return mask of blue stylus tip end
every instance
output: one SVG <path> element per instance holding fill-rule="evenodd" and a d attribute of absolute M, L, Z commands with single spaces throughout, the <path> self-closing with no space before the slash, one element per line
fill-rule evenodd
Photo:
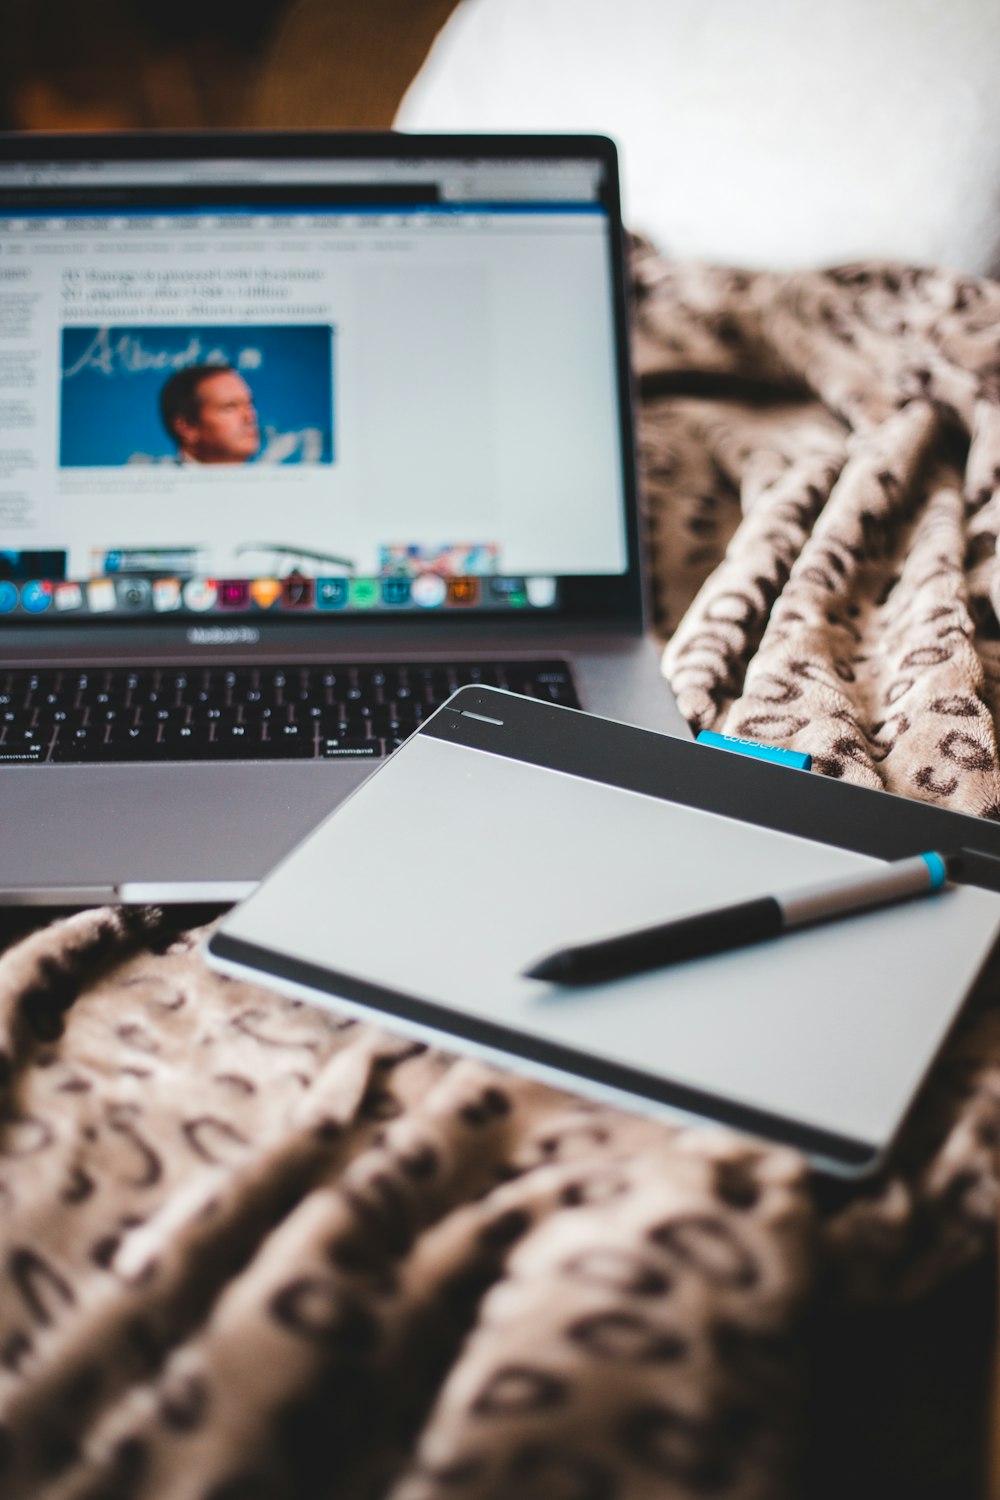
<path fill-rule="evenodd" d="M 936 890 L 945 884 L 949 875 L 949 868 L 948 863 L 944 857 L 935 851 L 921 853 L 920 857 L 927 866 L 931 877 L 931 889 Z"/>

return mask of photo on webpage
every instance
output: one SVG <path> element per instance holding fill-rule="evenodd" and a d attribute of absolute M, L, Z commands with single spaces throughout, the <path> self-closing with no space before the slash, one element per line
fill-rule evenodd
<path fill-rule="evenodd" d="M 330 325 L 180 326 L 71 326 L 62 328 L 60 396 L 59 462 L 62 469 L 151 464 L 182 465 L 229 464 L 332 464 L 334 460 L 333 330 Z"/>

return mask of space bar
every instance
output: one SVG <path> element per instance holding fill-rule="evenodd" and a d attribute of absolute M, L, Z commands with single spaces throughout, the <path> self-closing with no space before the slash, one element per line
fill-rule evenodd
<path fill-rule="evenodd" d="M 118 739 L 99 744 L 78 745 L 71 740 L 57 741 L 50 759 L 62 763 L 80 763 L 192 761 L 312 759 L 316 753 L 312 734 L 304 736 L 289 736 L 269 742 L 237 736 L 224 740 L 210 741 L 200 738 L 173 736 L 158 741 Z"/>
<path fill-rule="evenodd" d="M 265 741 L 258 737 L 225 734 L 210 742 L 179 735 L 165 736 L 156 749 L 155 759 L 205 760 L 234 759 L 242 760 L 253 759 L 265 760 L 315 758 L 315 739 L 311 732 L 297 735 L 281 735 Z"/>

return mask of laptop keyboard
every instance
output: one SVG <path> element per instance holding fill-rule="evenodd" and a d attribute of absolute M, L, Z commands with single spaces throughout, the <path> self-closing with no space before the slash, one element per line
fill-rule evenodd
<path fill-rule="evenodd" d="M 193 668 L 0 670 L 0 764 L 136 761 L 377 758 L 389 753 L 459 686 L 480 683 L 576 708 L 580 706 L 566 661 L 529 661 L 478 663 L 278 666 Z"/>

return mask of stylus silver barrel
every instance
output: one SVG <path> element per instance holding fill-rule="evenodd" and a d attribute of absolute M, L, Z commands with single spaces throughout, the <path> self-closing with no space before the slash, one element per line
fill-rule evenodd
<path fill-rule="evenodd" d="M 923 855 L 884 866 L 870 874 L 798 889 L 786 894 L 777 894 L 775 898 L 782 910 L 784 925 L 790 927 L 821 921 L 852 912 L 894 902 L 925 893 L 942 885 L 943 877 L 929 863 Z"/>

